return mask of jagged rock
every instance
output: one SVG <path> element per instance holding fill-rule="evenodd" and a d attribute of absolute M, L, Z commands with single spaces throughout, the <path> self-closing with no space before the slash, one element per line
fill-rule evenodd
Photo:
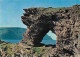
<path fill-rule="evenodd" d="M 51 56 L 53 55 L 49 56 L 52 57 L 50 56 L 55 57 L 80 57 L 80 43 L 79 39 L 80 41 L 80 35 L 79 37 L 80 33 L 80 5 L 73 5 L 75 6 L 64 8 L 50 8 L 52 7 L 48 8 L 32 8 L 24 9 L 25 13 L 24 12 L 24 16 L 20 17 L 22 18 L 22 22 L 27 26 L 27 30 L 24 34 L 23 36 L 24 36 L 23 40 L 19 43 L 25 43 L 26 45 L 39 46 L 41 45 L 40 41 L 41 42 L 43 38 L 49 30 L 50 30 L 57 35 L 57 39 L 56 48 L 57 48 L 55 54 L 53 53 L 55 55 Z"/>

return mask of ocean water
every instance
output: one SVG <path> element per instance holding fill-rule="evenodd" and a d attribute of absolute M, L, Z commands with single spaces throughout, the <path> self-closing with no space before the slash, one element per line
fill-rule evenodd
<path fill-rule="evenodd" d="M 56 40 L 53 40 L 49 35 L 45 35 L 41 43 L 45 44 L 46 45 L 50 45 L 48 44 L 55 45 L 56 44 Z M 10 43 L 17 43 L 21 41 L 23 39 L 11 38 L 13 39 L 7 38 L 5 39 L 3 38 L 0 40 L 3 41 Z"/>
<path fill-rule="evenodd" d="M 42 40 L 41 44 L 42 43 L 43 43 L 47 45 L 50 44 L 55 45 L 56 44 L 56 40 Z"/>
<path fill-rule="evenodd" d="M 50 45 L 48 44 L 52 45 L 55 45 L 56 44 L 56 40 L 53 40 L 49 35 L 45 35 L 41 43 L 42 43 L 46 45 Z M 10 43 L 17 43 L 21 41 L 22 39 L 13 38 L 13 36 L 10 40 L 10 38 L 4 38 L 6 39 L 2 38 L 1 41 L 4 41 Z"/>
<path fill-rule="evenodd" d="M 17 43 L 21 41 L 22 40 L 7 40 L 9 39 L 5 40 L 3 39 L 0 41 L 4 41 L 10 43 Z"/>
<path fill-rule="evenodd" d="M 23 33 L 27 30 L 25 28 L 13 27 L 7 27 L 9 28 L 3 27 L 5 28 L 0 28 L 0 40 L 10 43 L 17 43 L 21 41 L 23 37 Z M 49 32 L 43 37 L 43 39 L 41 43 L 48 45 L 49 44 L 54 44 L 52 45 L 56 44 L 56 37 L 53 36 L 57 36 L 53 34 L 55 33 Z M 52 36 L 51 37 L 51 35 L 52 35 Z M 55 40 L 54 41 L 54 39 L 55 39 Z"/>
<path fill-rule="evenodd" d="M 42 43 L 48 45 L 48 44 L 52 44 L 52 45 L 56 44 L 56 40 L 42 40 L 41 44 Z M 17 43 L 21 41 L 22 40 L 5 40 L 3 39 L 1 40 L 9 43 Z"/>

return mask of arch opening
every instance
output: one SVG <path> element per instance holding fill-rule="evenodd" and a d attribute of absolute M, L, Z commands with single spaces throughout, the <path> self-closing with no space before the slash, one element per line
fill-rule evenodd
<path fill-rule="evenodd" d="M 56 38 L 57 38 L 56 34 L 55 34 L 50 30 L 43 38 L 43 39 L 41 43 L 45 44 L 46 45 L 56 45 Z"/>

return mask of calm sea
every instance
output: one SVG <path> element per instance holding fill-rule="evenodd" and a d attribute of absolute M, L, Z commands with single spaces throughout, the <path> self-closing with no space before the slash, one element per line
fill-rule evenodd
<path fill-rule="evenodd" d="M 52 45 L 56 44 L 56 40 L 42 40 L 41 44 L 42 43 L 43 43 L 47 45 L 50 44 L 54 44 Z M 1 40 L 9 43 L 17 43 L 21 41 L 22 40 L 5 40 L 3 39 Z"/>

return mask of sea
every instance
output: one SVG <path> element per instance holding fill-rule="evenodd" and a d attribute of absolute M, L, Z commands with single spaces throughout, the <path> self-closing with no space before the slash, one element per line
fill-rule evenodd
<path fill-rule="evenodd" d="M 48 44 L 55 45 L 56 44 L 56 40 L 53 40 L 49 39 L 51 40 L 47 39 L 49 40 L 43 39 L 41 43 L 45 44 L 46 45 L 50 45 Z M 17 40 L 12 40 L 6 39 L 8 40 L 4 39 L 1 39 L 1 41 L 4 41 L 10 43 L 17 43 L 21 41 L 23 39 Z"/>
<path fill-rule="evenodd" d="M 6 28 L 0 28 L 0 40 L 3 41 L 10 43 L 17 43 L 21 41 L 23 37 L 23 33 L 27 30 L 24 28 L 13 27 L 10 27 Z M 56 44 L 56 40 L 53 39 L 57 39 L 53 36 L 52 38 L 51 35 L 55 35 L 50 32 L 48 32 L 43 38 L 42 42 L 41 43 L 48 45 L 48 44 L 52 44 L 52 45 Z M 49 34 L 48 35 L 48 33 L 49 33 Z"/>

